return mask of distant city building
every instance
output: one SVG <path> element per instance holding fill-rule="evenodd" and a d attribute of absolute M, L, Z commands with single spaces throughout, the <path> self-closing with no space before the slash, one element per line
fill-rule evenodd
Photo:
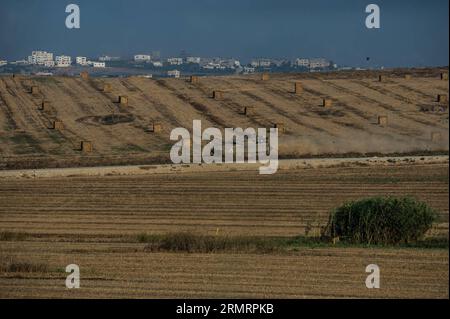
<path fill-rule="evenodd" d="M 0 60 L 0 67 L 8 64 L 9 63 L 5 60 Z"/>
<path fill-rule="evenodd" d="M 218 57 L 214 58 L 202 58 L 200 63 L 201 67 L 205 69 L 212 70 L 216 69 L 218 70 L 233 69 L 237 69 L 241 68 L 241 66 L 240 61 L 236 60 L 237 59 L 221 58 Z"/>
<path fill-rule="evenodd" d="M 96 68 L 104 68 L 106 67 L 106 63 L 104 62 L 93 62 L 93 67 Z"/>
<path fill-rule="evenodd" d="M 85 57 L 76 57 L 76 64 L 84 66 L 87 65 L 87 58 Z"/>
<path fill-rule="evenodd" d="M 246 74 L 253 73 L 255 72 L 255 68 L 253 67 L 248 67 L 244 66 L 243 69 L 243 73 Z"/>
<path fill-rule="evenodd" d="M 226 67 L 221 65 L 220 63 L 213 62 L 209 62 L 207 63 L 203 65 L 202 64 L 202 68 L 211 70 L 218 69 L 225 69 Z"/>
<path fill-rule="evenodd" d="M 310 59 L 309 67 L 310 69 L 321 68 L 325 68 L 330 66 L 330 61 L 327 60 L 323 58 L 313 58 L 315 59 Z"/>
<path fill-rule="evenodd" d="M 179 70 L 171 70 L 167 72 L 167 75 L 170 77 L 179 78 L 181 74 Z"/>
<path fill-rule="evenodd" d="M 153 75 L 151 74 L 143 74 L 141 75 L 137 75 L 137 77 L 141 78 L 145 78 L 149 79 L 153 77 Z"/>
<path fill-rule="evenodd" d="M 55 62 L 56 67 L 67 67 L 71 66 L 71 57 L 69 56 L 62 55 L 60 56 L 56 56 L 55 60 L 56 64 Z"/>
<path fill-rule="evenodd" d="M 115 57 L 104 55 L 99 57 L 99 61 L 103 62 L 118 61 L 122 58 L 118 57 Z"/>
<path fill-rule="evenodd" d="M 272 63 L 273 62 L 269 59 L 255 59 L 250 62 L 251 66 L 256 68 L 259 67 L 270 67 Z"/>
<path fill-rule="evenodd" d="M 15 65 L 26 65 L 31 63 L 27 60 L 18 60 L 16 61 L 10 62 L 10 64 Z"/>
<path fill-rule="evenodd" d="M 55 67 L 55 61 L 46 61 L 44 64 L 45 67 Z"/>
<path fill-rule="evenodd" d="M 200 64 L 201 60 L 201 58 L 199 57 L 187 57 L 186 59 L 186 63 L 189 63 Z"/>
<path fill-rule="evenodd" d="M 181 65 L 183 63 L 183 59 L 181 58 L 168 58 L 167 61 L 168 64 L 173 65 Z"/>
<path fill-rule="evenodd" d="M 51 76 L 54 74 L 50 72 L 37 72 L 36 75 L 39 76 Z"/>
<path fill-rule="evenodd" d="M 295 61 L 295 66 L 300 67 L 302 67 L 309 68 L 310 60 L 306 58 L 297 58 Z"/>
<path fill-rule="evenodd" d="M 218 64 L 222 67 L 232 69 L 238 68 L 241 66 L 239 61 L 235 59 L 220 59 L 218 62 Z"/>
<path fill-rule="evenodd" d="M 154 65 L 152 66 L 157 67 L 163 67 L 163 63 L 159 61 L 155 61 L 151 63 Z"/>
<path fill-rule="evenodd" d="M 49 61 L 53 61 L 53 53 L 51 53 L 44 51 L 32 51 L 32 55 L 30 56 L 28 56 L 28 63 L 38 65 L 45 65 L 45 63 Z"/>
<path fill-rule="evenodd" d="M 277 67 L 280 67 L 286 65 L 290 65 L 290 61 L 286 59 L 274 59 L 270 61 L 272 62 L 271 63 Z"/>
<path fill-rule="evenodd" d="M 134 56 L 134 61 L 137 62 L 150 62 L 152 58 L 151 55 L 147 55 L 139 54 Z"/>

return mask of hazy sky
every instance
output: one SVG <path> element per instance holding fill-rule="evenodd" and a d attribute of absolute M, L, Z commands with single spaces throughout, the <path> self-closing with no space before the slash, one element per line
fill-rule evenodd
<path fill-rule="evenodd" d="M 0 58 L 9 60 L 25 58 L 34 49 L 48 50 L 58 54 L 97 56 L 102 54 L 128 56 L 158 50 L 165 56 L 178 54 L 182 49 L 199 56 L 220 56 L 241 58 L 244 62 L 254 57 L 326 57 L 342 65 L 364 66 L 369 55 L 374 66 L 407 66 L 448 65 L 449 44 L 448 21 L 449 0 L 217 0 L 0 0 Z M 71 31 L 65 27 L 65 6 L 71 3 L 79 4 L 81 11 L 81 29 Z M 371 3 L 379 4 L 381 11 L 381 29 L 366 29 L 365 24 L 365 6 Z"/>

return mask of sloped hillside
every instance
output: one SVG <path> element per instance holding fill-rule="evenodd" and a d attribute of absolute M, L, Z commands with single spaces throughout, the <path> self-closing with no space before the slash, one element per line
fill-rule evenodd
<path fill-rule="evenodd" d="M 438 102 L 438 95 L 448 96 L 448 80 L 442 80 L 439 74 L 448 70 L 426 69 L 395 71 L 380 73 L 366 72 L 319 74 L 271 74 L 269 79 L 263 81 L 260 75 L 216 77 L 200 77 L 197 83 L 192 83 L 187 79 L 99 78 L 0 76 L 0 164 L 3 169 L 25 167 L 48 167 L 156 162 L 168 162 L 171 143 L 169 139 L 170 131 L 177 126 L 192 130 L 192 119 L 202 120 L 202 127 L 270 127 L 276 124 L 284 126 L 286 131 L 279 137 L 280 157 L 329 156 L 347 154 L 429 152 L 448 151 L 448 103 L 443 96 Z M 82 152 L 79 145 L 82 141 L 92 142 L 92 152 Z M 302 92 L 295 93 L 295 82 L 300 82 Z M 221 91 L 221 98 L 213 99 L 213 91 Z M 126 96 L 127 104 L 118 102 L 119 96 Z M 324 100 L 332 104 L 324 108 Z M 381 81 L 377 78 L 381 74 L 385 77 Z"/>

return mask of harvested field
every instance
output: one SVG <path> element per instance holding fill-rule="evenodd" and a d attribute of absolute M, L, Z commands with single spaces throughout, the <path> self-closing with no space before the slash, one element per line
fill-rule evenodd
<path fill-rule="evenodd" d="M 51 270 L 44 273 L 32 273 L 22 274 L 12 273 L 2 274 L 0 281 L 0 297 L 7 298 L 19 297 L 88 298 L 254 298 L 340 298 L 347 297 L 448 298 L 448 252 L 444 250 L 362 249 L 353 248 L 301 249 L 288 255 L 148 253 L 142 251 L 142 245 L 120 244 L 51 243 L 36 242 L 32 243 L 4 243 L 2 251 L 24 259 L 45 260 Z M 60 270 L 68 264 L 76 262 L 80 266 L 81 288 L 70 290 L 65 288 L 64 281 L 67 274 Z M 365 286 L 365 268 L 370 262 L 381 266 L 381 288 L 369 290 Z"/>
<path fill-rule="evenodd" d="M 377 167 L 355 166 L 283 170 L 274 175 L 263 176 L 254 171 L 226 171 L 211 173 L 158 174 L 143 176 L 70 177 L 33 179 L 19 178 L 0 179 L 0 232 L 0 256 L 31 265 L 45 265 L 45 271 L 5 272 L 0 273 L 0 297 L 164 297 L 285 297 L 289 298 L 346 297 L 448 298 L 448 250 L 432 248 L 359 248 L 342 246 L 330 247 L 300 247 L 285 252 L 262 253 L 225 252 L 215 253 L 150 252 L 138 238 L 142 234 L 162 234 L 181 231 L 197 234 L 220 236 L 296 236 L 302 234 L 315 235 L 326 222 L 330 210 L 345 201 L 373 195 L 412 195 L 424 201 L 439 212 L 439 221 L 428 235 L 432 237 L 448 235 L 448 164 L 395 164 Z M 81 289 L 67 290 L 64 285 L 66 264 L 79 264 L 81 272 Z M 381 289 L 367 289 L 364 284 L 366 265 L 376 263 L 381 269 Z"/>
<path fill-rule="evenodd" d="M 85 297 L 201 298 L 206 297 L 312 298 L 325 297 L 448 298 L 448 228 L 449 224 L 448 143 L 448 100 L 437 96 L 448 96 L 448 78 L 442 77 L 449 70 L 436 68 L 361 72 L 290 74 L 273 74 L 263 79 L 260 75 L 172 79 L 69 77 L 0 77 L 0 298 Z M 388 247 L 351 246 L 333 239 L 316 241 L 332 210 L 346 201 L 386 195 L 391 196 L 414 196 L 438 211 L 438 219 L 420 245 Z M 191 129 L 193 120 L 202 120 L 202 127 L 279 128 L 280 167 L 275 175 L 258 175 L 259 164 L 201 165 L 157 165 L 169 162 L 169 134 L 176 126 Z M 180 232 L 196 237 L 200 248 L 189 251 L 159 247 L 152 240 Z M 65 267 L 69 264 L 80 265 L 81 289 L 65 289 Z M 370 264 L 380 265 L 381 289 L 367 289 L 365 267 Z M 387 154 L 406 157 L 373 157 Z"/>
<path fill-rule="evenodd" d="M 90 165 L 158 163 L 169 161 L 168 150 L 173 143 L 169 139 L 169 132 L 176 127 L 191 128 L 193 119 L 202 120 L 202 128 L 211 127 L 271 127 L 272 123 L 284 123 L 288 132 L 279 138 L 280 158 L 290 158 L 328 154 L 375 154 L 425 152 L 448 152 L 448 101 L 437 102 L 437 95 L 448 95 L 448 80 L 441 80 L 441 75 L 446 69 L 386 70 L 384 82 L 378 82 L 378 74 L 371 72 L 316 74 L 270 74 L 270 80 L 262 81 L 259 75 L 214 77 L 205 77 L 194 83 L 181 79 L 110 78 L 112 79 L 53 77 L 0 77 L 0 169 L 86 166 Z M 80 140 L 94 141 L 96 150 L 89 154 L 81 154 L 77 146 Z M 48 131 L 45 126 L 55 117 L 64 123 L 64 131 Z M 153 121 L 160 122 L 166 134 L 152 134 L 148 128 Z M 380 113 L 389 118 L 389 125 L 384 127 L 377 126 L 377 118 Z M 295 94 L 294 86 L 296 82 L 301 82 L 302 94 Z M 442 139 L 430 140 L 431 132 L 441 133 Z M 324 100 L 332 101 L 332 108 L 322 108 Z M 253 111 L 244 117 L 242 110 L 247 106 Z M 213 91 L 222 92 L 218 99 L 212 98 Z M 32 86 L 40 87 L 33 95 L 29 93 Z M 48 102 L 44 110 L 40 110 L 42 101 Z M 17 139 L 17 134 L 25 134 L 27 138 Z M 126 97 L 122 103 L 118 103 L 118 96 Z M 404 72 L 414 76 L 405 80 Z"/>
<path fill-rule="evenodd" d="M 446 233 L 448 229 L 448 164 L 428 165 L 418 165 L 412 170 L 410 165 L 371 167 L 308 169 L 281 171 L 269 177 L 259 175 L 257 170 L 229 172 L 168 174 L 159 174 L 151 176 L 119 176 L 28 179 L 8 179 L 0 181 L 0 222 L 3 229 L 18 232 L 30 232 L 34 234 L 121 235 L 145 232 L 156 233 L 187 231 L 214 235 L 218 227 L 221 234 L 234 235 L 294 236 L 302 233 L 307 224 L 311 226 L 324 225 L 331 209 L 347 200 L 376 195 L 411 195 L 430 204 L 440 212 L 442 221 L 438 228 Z"/>

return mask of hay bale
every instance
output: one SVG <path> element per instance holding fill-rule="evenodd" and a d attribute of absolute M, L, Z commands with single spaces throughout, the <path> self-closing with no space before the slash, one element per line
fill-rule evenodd
<path fill-rule="evenodd" d="M 87 153 L 92 152 L 93 150 L 93 146 L 92 142 L 88 141 L 82 141 L 81 144 L 80 148 L 82 152 Z"/>
<path fill-rule="evenodd" d="M 301 82 L 295 82 L 294 90 L 295 94 L 299 95 L 303 92 L 303 88 Z"/>
<path fill-rule="evenodd" d="M 198 76 L 196 76 L 192 75 L 191 77 L 190 75 L 190 79 L 189 82 L 192 83 L 198 83 L 199 81 L 199 80 Z"/>
<path fill-rule="evenodd" d="M 86 71 L 84 71 L 80 73 L 80 77 L 83 79 L 88 79 L 89 77 L 89 73 Z"/>
<path fill-rule="evenodd" d="M 55 130 L 64 130 L 64 126 L 63 122 L 58 120 L 54 120 L 52 124 L 52 128 Z"/>
<path fill-rule="evenodd" d="M 107 93 L 112 91 L 112 89 L 111 84 L 107 83 L 103 84 L 103 92 Z"/>
<path fill-rule="evenodd" d="M 119 104 L 124 106 L 128 106 L 128 97 L 126 96 L 122 96 L 122 95 L 118 97 L 118 102 Z"/>
<path fill-rule="evenodd" d="M 34 85 L 32 86 L 31 87 L 30 93 L 33 94 L 38 94 L 40 91 L 38 86 Z"/>
<path fill-rule="evenodd" d="M 223 96 L 224 92 L 219 90 L 214 90 L 213 93 L 213 99 L 218 100 L 222 100 L 223 98 Z"/>
<path fill-rule="evenodd" d="M 270 78 L 269 74 L 267 73 L 262 73 L 261 78 L 262 81 L 268 81 Z"/>
<path fill-rule="evenodd" d="M 386 80 L 386 76 L 384 75 L 379 75 L 378 80 L 380 82 L 385 82 Z"/>
<path fill-rule="evenodd" d="M 254 113 L 253 111 L 254 111 L 253 107 L 251 106 L 245 106 L 244 108 L 243 106 L 242 113 L 244 115 L 250 115 Z"/>
<path fill-rule="evenodd" d="M 150 127 L 150 131 L 154 133 L 158 133 L 162 132 L 162 124 L 158 122 L 153 122 Z"/>
<path fill-rule="evenodd" d="M 432 132 L 431 135 L 431 141 L 433 142 L 437 142 L 441 140 L 441 133 L 439 132 Z"/>
<path fill-rule="evenodd" d="M 446 103 L 448 102 L 448 98 L 446 94 L 439 94 L 437 97 L 437 102 L 440 103 Z"/>
<path fill-rule="evenodd" d="M 273 127 L 278 129 L 278 133 L 281 134 L 285 133 L 285 127 L 284 123 L 280 122 L 278 122 L 273 124 Z"/>
<path fill-rule="evenodd" d="M 386 126 L 388 124 L 388 120 L 387 116 L 378 116 L 378 122 L 377 120 L 378 125 L 382 126 Z"/>
<path fill-rule="evenodd" d="M 45 111 L 49 110 L 50 106 L 50 102 L 48 101 L 42 101 L 39 107 L 39 110 L 44 111 Z"/>
<path fill-rule="evenodd" d="M 404 76 L 405 80 L 409 80 L 412 79 L 412 75 L 411 74 L 407 74 Z"/>
<path fill-rule="evenodd" d="M 448 73 L 444 72 L 440 74 L 441 81 L 442 80 L 448 80 Z"/>
<path fill-rule="evenodd" d="M 332 100 L 330 99 L 323 99 L 322 106 L 326 108 L 330 108 L 332 105 Z"/>

